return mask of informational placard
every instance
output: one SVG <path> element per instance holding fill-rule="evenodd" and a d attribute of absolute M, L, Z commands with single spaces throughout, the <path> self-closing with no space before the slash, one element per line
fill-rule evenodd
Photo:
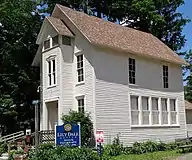
<path fill-rule="evenodd" d="M 103 143 L 104 141 L 104 131 L 102 130 L 97 130 L 96 133 L 96 142 L 99 143 Z"/>
<path fill-rule="evenodd" d="M 74 124 L 66 123 L 62 125 L 57 125 L 55 131 L 55 140 L 56 145 L 69 146 L 75 147 L 80 146 L 81 146 L 81 137 L 80 128 L 80 124 Z"/>

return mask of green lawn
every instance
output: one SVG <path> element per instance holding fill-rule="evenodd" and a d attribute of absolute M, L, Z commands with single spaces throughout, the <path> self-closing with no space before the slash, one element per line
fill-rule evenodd
<path fill-rule="evenodd" d="M 156 152 L 144 154 L 138 155 L 123 155 L 112 158 L 112 160 L 174 160 L 174 158 L 175 158 L 182 155 L 183 154 L 176 152 L 178 151 L 164 151 L 160 152 Z"/>

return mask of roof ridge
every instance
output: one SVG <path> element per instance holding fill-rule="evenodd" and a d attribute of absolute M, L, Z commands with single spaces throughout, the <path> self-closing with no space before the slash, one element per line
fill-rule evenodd
<path fill-rule="evenodd" d="M 170 62 L 182 65 L 180 64 L 187 64 L 184 60 L 175 53 L 172 49 L 151 33 L 144 32 L 130 27 L 126 27 L 119 24 L 104 20 L 95 16 L 91 16 L 83 12 L 81 12 L 59 4 L 56 5 L 72 23 L 83 35 L 87 40 L 93 44 L 95 44 L 108 47 L 115 49 L 120 49 L 128 53 L 136 54 L 136 53 L 142 56 L 154 57 L 157 59 Z"/>
<path fill-rule="evenodd" d="M 64 8 L 65 8 L 72 11 L 77 13 L 78 14 L 82 14 L 88 16 L 88 17 L 97 19 L 104 22 L 109 23 L 113 25 L 115 25 L 122 28 L 129 29 L 133 30 L 137 32 L 141 32 L 145 34 L 148 34 L 154 36 L 152 33 L 146 32 L 133 28 L 132 28 L 128 26 L 123 26 L 119 24 L 109 21 L 106 20 L 93 15 L 89 15 L 85 13 L 71 8 L 64 6 L 60 4 L 56 4 L 56 5 L 61 7 Z"/>

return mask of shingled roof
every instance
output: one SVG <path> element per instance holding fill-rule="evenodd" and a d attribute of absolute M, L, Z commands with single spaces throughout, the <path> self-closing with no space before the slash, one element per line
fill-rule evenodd
<path fill-rule="evenodd" d="M 89 41 L 93 44 L 102 46 L 119 50 L 134 54 L 136 54 L 140 56 L 147 56 L 153 58 L 159 59 L 170 62 L 180 64 L 188 64 L 166 45 L 157 38 L 151 34 L 140 31 L 130 28 L 126 27 L 98 18 L 94 16 L 90 16 L 86 14 L 81 12 L 75 11 L 72 9 L 57 4 L 57 8 L 58 6 L 62 11 L 72 22 Z"/>
<path fill-rule="evenodd" d="M 75 36 L 73 34 L 66 26 L 60 19 L 52 17 L 46 17 L 47 21 L 48 20 L 58 33 L 58 34 L 62 35 L 66 35 L 71 37 Z"/>

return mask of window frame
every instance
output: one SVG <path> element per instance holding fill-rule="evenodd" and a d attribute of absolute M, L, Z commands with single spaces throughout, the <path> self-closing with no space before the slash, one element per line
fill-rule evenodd
<path fill-rule="evenodd" d="M 52 37 L 52 48 L 59 45 L 59 35 L 55 35 L 57 36 Z M 54 38 L 57 38 L 57 43 L 54 44 Z"/>
<path fill-rule="evenodd" d="M 178 127 L 180 126 L 179 121 L 178 103 L 177 98 L 169 97 L 154 96 L 146 95 L 144 96 L 140 94 L 130 94 L 130 103 L 129 101 L 130 107 L 130 119 L 131 127 L 173 127 Z M 137 109 L 133 109 L 132 106 L 131 97 L 137 97 L 138 104 Z M 149 119 L 149 123 L 144 123 L 143 120 L 143 116 L 147 116 L 143 114 L 145 111 L 150 113 L 148 115 Z M 170 101 L 173 99 L 175 103 L 174 111 L 171 111 L 171 108 Z M 147 102 L 143 102 L 144 98 L 142 97 L 146 97 L 148 102 L 148 108 L 144 107 L 142 105 Z M 165 111 L 167 115 L 167 119 L 166 123 L 163 124 L 163 113 L 165 113 Z M 173 113 L 177 115 L 174 117 L 174 121 L 175 123 L 172 122 L 171 118 L 171 113 Z M 163 109 L 163 104 L 162 99 L 164 102 L 164 98 L 166 101 L 166 107 L 167 108 Z M 137 111 L 138 115 L 134 114 L 133 115 L 133 111 Z M 137 117 L 133 117 L 134 115 L 138 117 L 137 121 L 135 118 Z M 136 120 L 134 121 L 139 123 L 133 123 L 133 120 Z M 153 119 L 155 115 L 155 118 L 158 117 L 157 119 Z M 153 122 L 157 122 L 158 123 L 155 123 Z"/>
<path fill-rule="evenodd" d="M 56 72 L 57 71 L 56 66 L 57 68 L 56 61 L 56 57 L 55 55 L 53 56 L 49 56 L 51 57 L 47 58 L 47 73 L 48 81 L 47 85 L 49 87 L 47 88 L 52 87 L 57 85 L 57 81 Z"/>
<path fill-rule="evenodd" d="M 51 39 L 49 38 L 47 39 L 43 42 L 43 50 L 45 51 L 50 49 L 51 47 L 52 49 L 51 44 Z M 48 48 L 44 47 L 47 46 L 45 44 L 46 42 L 50 42 L 47 44 L 49 44 Z"/>
<path fill-rule="evenodd" d="M 142 109 L 141 115 L 142 113 L 142 125 L 150 125 L 150 112 L 149 107 L 150 109 L 149 104 L 149 97 L 145 96 L 141 96 L 141 109 L 142 107 L 141 111 Z M 148 113 L 148 123 L 146 124 L 144 124 L 144 113 Z M 146 98 L 147 100 L 147 109 L 144 109 L 143 104 L 143 98 Z"/>
<path fill-rule="evenodd" d="M 86 112 L 85 103 L 85 97 L 83 94 L 82 96 L 78 96 L 76 97 L 77 105 L 77 111 L 80 112 L 81 112 L 80 108 L 84 108 L 82 110 L 83 112 L 81 113 L 85 113 Z M 79 103 L 81 100 L 83 105 L 79 105 Z"/>
<path fill-rule="evenodd" d="M 136 84 L 136 60 L 133 58 L 128 58 L 128 76 L 129 74 L 128 78 L 129 84 Z"/>
<path fill-rule="evenodd" d="M 162 120 L 161 124 L 164 125 L 168 125 L 169 123 L 169 114 L 168 103 L 168 99 L 166 98 L 161 98 L 161 103 L 162 113 Z M 165 118 L 163 115 L 166 115 L 167 121 L 167 123 L 164 123 L 164 119 L 165 121 L 164 117 Z M 164 111 L 163 106 L 163 102 L 165 102 L 165 107 L 166 107 Z"/>
<path fill-rule="evenodd" d="M 173 125 L 178 124 L 178 115 L 177 104 L 177 100 L 173 98 L 170 98 L 169 102 L 170 104 L 170 115 L 171 113 L 170 118 L 170 123 Z M 175 111 L 171 110 L 171 101 L 174 100 L 174 110 Z M 176 123 L 172 123 L 172 114 L 175 114 L 175 117 Z"/>
<path fill-rule="evenodd" d="M 139 117 L 140 114 L 139 109 L 139 96 L 135 95 L 130 95 L 130 110 L 131 116 L 130 115 L 131 120 L 131 124 L 137 126 L 140 124 Z M 131 99 L 132 97 L 136 97 L 137 99 L 137 109 L 132 109 L 132 105 L 131 104 L 132 104 Z M 138 121 L 137 119 L 138 123 L 139 124 L 133 124 L 133 123 L 132 119 L 133 120 L 132 116 L 132 112 L 133 112 L 137 113 L 138 117 Z"/>
<path fill-rule="evenodd" d="M 151 106 L 152 104 L 151 108 L 152 106 L 151 113 L 152 111 L 151 115 L 152 114 L 152 118 L 151 121 L 153 122 L 151 122 L 153 126 L 154 125 L 160 125 L 161 121 L 160 123 L 160 112 L 159 103 L 158 105 L 159 98 L 155 97 L 151 97 Z M 158 123 L 154 123 L 154 119 L 153 115 L 155 115 L 153 113 L 157 113 L 158 117 L 157 115 L 158 119 Z M 157 108 L 158 109 L 154 110 L 153 105 L 153 99 L 158 100 L 156 101 L 157 103 Z"/>
<path fill-rule="evenodd" d="M 72 45 L 72 37 L 69 36 L 66 36 L 66 35 L 62 35 L 61 41 L 62 41 L 62 45 L 71 46 Z M 68 40 L 68 42 L 67 43 L 63 43 L 66 42 L 65 40 Z M 64 38 L 67 38 L 64 40 Z M 69 43 L 68 43 L 69 42 Z"/>
<path fill-rule="evenodd" d="M 168 65 L 163 65 L 163 70 L 162 68 L 163 72 L 162 70 L 163 77 L 162 75 L 163 79 L 162 77 L 163 83 L 163 88 L 169 88 L 169 69 Z"/>
<path fill-rule="evenodd" d="M 76 78 L 77 84 L 83 84 L 85 81 L 85 66 L 84 62 L 85 64 L 84 59 L 84 54 L 80 53 L 79 53 L 75 55 L 76 57 Z M 82 60 L 80 61 L 78 61 L 78 57 L 81 56 L 82 56 Z M 81 70 L 82 73 L 81 74 L 79 73 Z M 78 67 L 79 66 L 81 67 Z"/>

